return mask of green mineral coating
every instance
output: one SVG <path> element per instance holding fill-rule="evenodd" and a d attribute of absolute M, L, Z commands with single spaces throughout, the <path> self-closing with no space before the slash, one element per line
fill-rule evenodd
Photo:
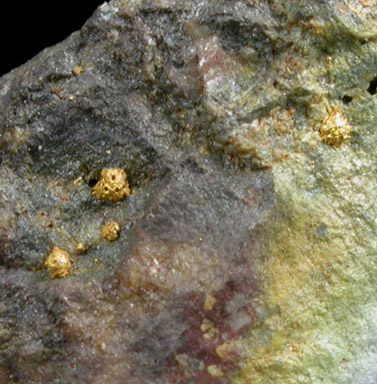
<path fill-rule="evenodd" d="M 306 92 L 292 96 L 292 102 L 299 103 L 304 114 L 296 120 L 299 138 L 290 151 L 290 159 L 273 166 L 274 181 L 278 204 L 274 223 L 264 230 L 269 241 L 260 265 L 266 301 L 271 309 L 262 326 L 252 330 L 250 338 L 244 340 L 248 358 L 235 382 L 240 383 L 286 384 L 307 383 L 370 383 L 377 377 L 376 358 L 376 286 L 377 282 L 376 235 L 377 225 L 376 150 L 377 136 L 375 125 L 377 117 L 376 98 L 367 90 L 377 71 L 376 62 L 377 44 L 366 37 L 368 20 L 347 24 L 326 21 L 326 16 L 319 14 L 315 17 L 323 27 L 323 45 L 318 45 L 322 37 L 315 37 L 293 21 L 291 33 L 298 34 L 297 44 L 308 51 L 304 56 L 304 74 L 296 74 L 295 84 L 306 82 Z M 355 128 L 351 141 L 336 149 L 320 143 L 316 131 L 326 111 L 317 104 L 317 95 L 328 99 L 330 105 L 341 104 L 342 110 Z M 339 5 L 344 2 L 330 2 Z M 363 15 L 356 14 L 356 20 Z"/>

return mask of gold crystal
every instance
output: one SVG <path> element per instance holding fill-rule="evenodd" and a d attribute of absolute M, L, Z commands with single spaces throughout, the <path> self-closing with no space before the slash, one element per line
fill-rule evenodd
<path fill-rule="evenodd" d="M 52 277 L 63 277 L 68 276 L 72 265 L 70 259 L 69 254 L 58 247 L 53 247 L 52 251 L 47 257 L 44 263 L 45 266 L 49 271 Z"/>
<path fill-rule="evenodd" d="M 339 105 L 335 105 L 329 115 L 323 121 L 320 129 L 320 133 L 322 141 L 327 144 L 334 146 L 338 146 L 346 140 L 350 138 L 353 129 L 347 118 L 342 115 Z"/>
<path fill-rule="evenodd" d="M 122 200 L 129 195 L 130 195 L 131 191 L 128 183 L 126 174 L 124 170 L 117 168 L 110 168 L 102 170 L 100 179 L 93 188 L 92 192 L 94 196 L 101 200 L 113 202 L 118 202 Z"/>
<path fill-rule="evenodd" d="M 105 240 L 110 241 L 114 241 L 118 239 L 120 234 L 121 229 L 121 225 L 117 222 L 113 221 L 105 224 L 102 229 L 102 235 Z"/>

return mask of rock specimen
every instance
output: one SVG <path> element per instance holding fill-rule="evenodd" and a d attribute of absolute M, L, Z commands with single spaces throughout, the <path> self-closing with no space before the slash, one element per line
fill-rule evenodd
<path fill-rule="evenodd" d="M 369 384 L 377 382 L 377 310 L 376 207 L 377 129 L 377 42 L 375 38 L 377 9 L 374 1 L 318 0 L 115 0 L 101 6 L 81 30 L 0 79 L 0 384 L 139 384 L 143 383 L 256 384 Z M 48 254 L 58 248 L 70 255 L 70 274 L 59 278 L 43 267 Z M 102 241 L 102 226 L 110 221 L 118 223 L 123 232 L 117 241 Z M 102 170 L 115 170 L 123 191 L 120 198 L 110 176 Z M 104 189 L 110 185 L 111 199 Z"/>

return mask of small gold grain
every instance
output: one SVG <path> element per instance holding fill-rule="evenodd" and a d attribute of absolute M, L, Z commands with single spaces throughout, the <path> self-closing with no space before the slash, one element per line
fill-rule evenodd
<path fill-rule="evenodd" d="M 217 356 L 218 356 L 222 359 L 233 359 L 235 356 L 235 347 L 233 342 L 226 342 L 222 344 L 217 346 L 215 351 L 216 351 Z"/>
<path fill-rule="evenodd" d="M 44 263 L 44 265 L 48 270 L 53 277 L 65 277 L 69 275 L 70 271 L 72 265 L 70 259 L 69 254 L 58 247 L 53 247 L 52 251 L 47 257 Z"/>
<path fill-rule="evenodd" d="M 213 327 L 213 323 L 209 320 L 208 319 L 204 319 L 200 327 L 201 331 L 204 332 L 208 331 L 209 329 Z"/>
<path fill-rule="evenodd" d="M 81 242 L 79 242 L 78 244 L 77 242 L 75 249 L 77 253 L 83 253 L 85 252 L 87 248 L 85 244 Z"/>
<path fill-rule="evenodd" d="M 212 294 L 206 293 L 205 297 L 205 301 L 203 307 L 203 308 L 205 311 L 209 311 L 213 309 L 214 304 L 216 303 L 216 299 Z"/>
<path fill-rule="evenodd" d="M 200 328 L 203 333 L 203 337 L 208 340 L 211 339 L 216 336 L 219 332 L 217 328 L 215 328 L 213 323 L 207 319 L 204 319 L 200 327 Z"/>
<path fill-rule="evenodd" d="M 215 328 L 211 328 L 209 331 L 203 334 L 203 338 L 208 339 L 206 340 L 210 340 L 212 339 L 219 333 L 218 329 Z"/>
<path fill-rule="evenodd" d="M 84 71 L 82 67 L 81 66 L 76 66 L 78 67 L 74 67 L 72 70 L 72 74 L 75 76 L 77 76 L 83 73 Z"/>
<path fill-rule="evenodd" d="M 113 221 L 114 222 L 109 222 L 104 225 L 102 229 L 102 237 L 106 240 L 112 242 L 112 241 L 116 241 L 119 237 L 121 229 L 121 225 L 117 222 Z"/>
<path fill-rule="evenodd" d="M 76 186 L 80 185 L 83 181 L 83 177 L 81 176 L 79 177 L 73 181 L 73 185 Z"/>

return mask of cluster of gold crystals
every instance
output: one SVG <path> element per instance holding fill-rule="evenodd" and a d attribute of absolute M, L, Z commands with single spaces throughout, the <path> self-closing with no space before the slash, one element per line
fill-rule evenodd
<path fill-rule="evenodd" d="M 117 168 L 110 168 L 102 170 L 100 179 L 93 188 L 92 192 L 94 196 L 101 200 L 113 202 L 118 202 L 122 200 L 129 195 L 130 195 L 131 191 L 127 180 L 127 176 L 124 170 Z"/>
<path fill-rule="evenodd" d="M 117 222 L 113 221 L 105 224 L 102 229 L 102 236 L 105 240 L 110 241 L 116 241 L 119 237 L 121 229 L 121 225 Z"/>
<path fill-rule="evenodd" d="M 53 277 L 63 277 L 68 276 L 72 265 L 70 259 L 69 254 L 58 247 L 53 247 L 52 251 L 47 257 L 44 263 L 45 266 L 49 271 Z"/>
<path fill-rule="evenodd" d="M 334 146 L 339 146 L 345 140 L 350 138 L 353 129 L 347 118 L 345 118 L 341 112 L 339 105 L 335 105 L 330 113 L 324 120 L 320 128 L 320 133 L 322 141 L 327 144 Z"/>
<path fill-rule="evenodd" d="M 96 197 L 101 200 L 113 202 L 118 202 L 122 200 L 126 197 L 131 194 L 131 190 L 127 178 L 126 172 L 119 168 L 106 168 L 101 171 L 100 180 L 96 183 L 92 190 L 92 194 Z M 65 277 L 69 275 L 72 265 L 69 254 L 60 248 L 55 246 L 46 258 L 44 262 L 44 266 L 50 273 L 52 277 Z M 102 229 L 102 237 L 108 241 L 115 241 L 119 238 L 122 227 L 116 220 L 105 224 Z M 87 245 L 81 242 L 75 244 L 74 253 L 77 254 L 84 254 L 87 250 Z M 79 179 L 75 180 L 74 185 L 79 185 L 82 181 L 82 176 Z M 95 263 L 100 260 L 95 259 Z"/>

